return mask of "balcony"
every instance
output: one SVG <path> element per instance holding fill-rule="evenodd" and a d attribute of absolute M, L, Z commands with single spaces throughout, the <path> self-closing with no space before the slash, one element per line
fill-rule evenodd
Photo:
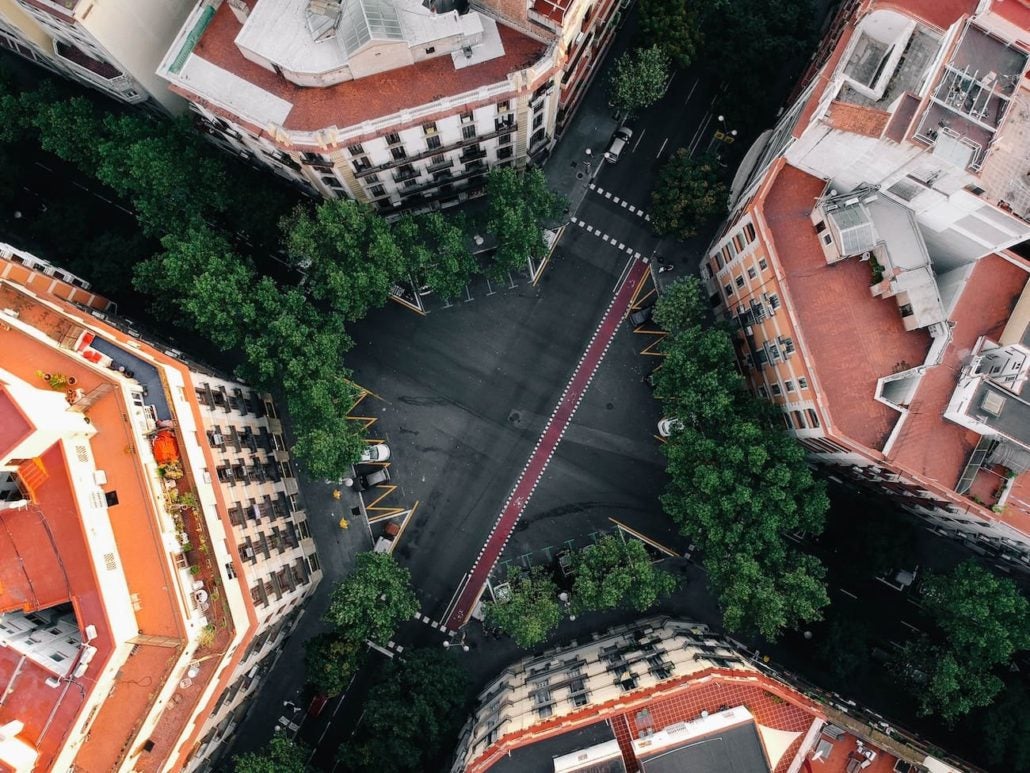
<path fill-rule="evenodd" d="M 470 148 L 459 156 L 459 161 L 465 165 L 474 161 L 486 158 L 487 154 L 486 150 L 481 148 Z"/>
<path fill-rule="evenodd" d="M 356 176 L 360 179 L 376 173 L 388 170 L 395 167 L 416 162 L 424 159 L 462 149 L 504 135 L 514 133 L 518 130 L 518 125 L 515 121 L 507 125 L 500 130 L 466 139 L 438 148 L 427 149 L 417 154 L 413 154 L 404 159 L 391 161 L 375 166 L 369 165 L 355 171 Z"/>
<path fill-rule="evenodd" d="M 393 180 L 399 183 L 419 177 L 420 172 L 418 169 L 413 168 L 405 170 L 400 170 L 393 175 Z"/>
<path fill-rule="evenodd" d="M 57 39 L 55 43 L 55 51 L 61 59 L 71 64 L 76 71 L 84 71 L 91 80 L 100 80 L 111 86 L 119 85 L 119 79 L 123 82 L 127 82 L 128 78 L 119 70 L 109 63 L 98 60 L 88 55 L 79 49 Z"/>

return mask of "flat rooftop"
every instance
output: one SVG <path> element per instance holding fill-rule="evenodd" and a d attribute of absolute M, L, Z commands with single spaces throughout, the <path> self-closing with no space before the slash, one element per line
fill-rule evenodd
<path fill-rule="evenodd" d="M 882 449 L 901 413 L 875 400 L 877 381 L 884 376 L 923 364 L 932 339 L 925 330 L 906 331 L 895 299 L 879 299 L 870 295 L 871 273 L 869 265 L 853 258 L 828 266 L 809 215 L 826 182 L 786 164 L 779 172 L 765 198 L 764 211 L 780 261 L 789 282 L 789 295 L 811 358 L 808 364 L 825 396 L 831 420 L 840 433 L 873 450 Z"/>
<path fill-rule="evenodd" d="M 554 773 L 554 759 L 613 740 L 615 736 L 608 721 L 601 721 L 580 728 L 514 749 L 510 754 L 503 757 L 490 768 L 491 773 Z M 619 773 L 626 770 L 623 760 L 619 758 L 615 766 L 598 767 L 596 764 L 588 769 L 593 773 Z"/>
<path fill-rule="evenodd" d="M 952 338 L 940 365 L 928 369 L 911 400 L 909 413 L 889 456 L 893 462 L 917 474 L 953 489 L 979 440 L 979 435 L 944 418 L 943 414 L 953 394 L 966 359 L 982 335 L 997 341 L 1030 276 L 1027 270 L 998 255 L 988 255 L 976 264 L 951 314 Z M 1018 525 L 1021 530 L 1030 531 L 1030 497 L 1015 496 L 1019 489 L 1030 484 L 1030 474 L 1024 474 L 1016 481 L 1016 488 L 1002 519 Z"/>
<path fill-rule="evenodd" d="M 181 85 L 201 97 L 228 104 L 243 118 L 253 120 L 250 109 L 259 107 L 287 129 L 299 131 L 316 131 L 334 126 L 343 128 L 505 81 L 508 75 L 538 62 L 548 46 L 500 23 L 497 26 L 505 55 L 457 70 L 449 56 L 438 57 L 405 67 L 323 88 L 302 88 L 245 58 L 234 42 L 243 27 L 227 3 L 223 3 L 214 15 L 181 72 Z M 252 8 L 257 0 L 246 0 Z"/>
<path fill-rule="evenodd" d="M 643 760 L 642 768 L 645 773 L 682 773 L 686 771 L 693 773 L 770 773 L 756 725 L 750 722 L 694 739 L 685 745 L 660 752 Z"/>

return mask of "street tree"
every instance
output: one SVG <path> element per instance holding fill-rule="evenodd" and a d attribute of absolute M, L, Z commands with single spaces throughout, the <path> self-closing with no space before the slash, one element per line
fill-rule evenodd
<path fill-rule="evenodd" d="M 304 773 L 308 770 L 306 762 L 309 755 L 308 750 L 291 740 L 281 736 L 274 736 L 258 751 L 233 756 L 232 765 L 234 773 Z"/>
<path fill-rule="evenodd" d="M 572 595 L 576 608 L 582 611 L 603 610 L 625 607 L 641 612 L 653 606 L 660 598 L 673 592 L 678 584 L 671 573 L 657 568 L 641 541 L 634 539 L 625 540 L 616 536 L 608 535 L 575 554 L 573 560 L 574 581 Z"/>
<path fill-rule="evenodd" d="M 623 53 L 616 61 L 612 72 L 609 88 L 611 105 L 621 114 L 632 115 L 656 103 L 663 96 L 666 84 L 670 76 L 670 59 L 666 52 L 656 44 L 646 48 L 639 48 Z"/>
<path fill-rule="evenodd" d="M 484 604 L 486 622 L 488 626 L 497 628 L 514 639 L 517 645 L 523 648 L 529 648 L 545 640 L 558 625 L 562 617 L 562 611 L 558 598 L 558 588 L 552 578 L 539 565 L 524 573 L 513 570 L 509 573 L 510 598 Z"/>
<path fill-rule="evenodd" d="M 743 380 L 733 364 L 734 350 L 728 336 L 721 330 L 696 327 L 665 339 L 661 342 L 661 351 L 665 356 L 661 367 L 654 376 L 655 395 L 662 403 L 665 414 L 685 422 L 717 421 L 731 413 L 742 398 Z"/>
<path fill-rule="evenodd" d="M 349 639 L 363 641 L 367 639 L 382 646 L 390 640 L 400 623 L 411 618 L 420 607 L 412 589 L 409 570 L 397 564 L 389 553 L 366 552 L 358 554 L 355 569 L 333 589 L 324 620 Z"/>
<path fill-rule="evenodd" d="M 435 647 L 414 650 L 390 661 L 383 669 L 365 704 L 363 716 L 352 738 L 341 747 L 338 758 L 348 770 L 375 771 L 421 771 L 442 769 L 443 758 L 452 750 L 464 719 L 468 701 L 469 679 L 464 669 L 446 649 Z"/>
<path fill-rule="evenodd" d="M 448 218 L 436 212 L 413 216 L 404 216 L 393 225 L 394 237 L 401 252 L 405 256 L 411 278 L 420 285 L 424 284 L 444 300 L 458 297 L 477 270 L 477 264 L 470 251 L 464 229 L 460 226 L 457 218 Z"/>
<path fill-rule="evenodd" d="M 673 282 L 664 289 L 654 307 L 654 320 L 664 330 L 674 335 L 703 324 L 708 312 L 704 290 L 698 277 L 686 277 Z"/>
<path fill-rule="evenodd" d="M 224 237 L 206 226 L 199 225 L 177 234 L 166 236 L 162 241 L 164 251 L 135 266 L 134 283 L 137 289 L 152 295 L 175 308 L 179 319 L 195 330 L 203 333 L 222 350 L 237 348 L 245 334 L 246 324 L 254 315 L 250 300 L 256 279 L 254 272 L 245 260 L 237 255 Z"/>
<path fill-rule="evenodd" d="M 508 271 L 521 271 L 526 269 L 529 258 L 541 258 L 547 249 L 542 232 L 560 216 L 565 206 L 565 200 L 548 188 L 546 179 L 539 169 L 516 170 L 512 168 L 495 168 L 488 174 L 486 187 L 488 206 L 485 224 L 487 231 L 496 238 L 496 249 L 490 273 L 495 276 L 502 276 Z"/>
<path fill-rule="evenodd" d="M 919 700 L 921 714 L 934 714 L 949 723 L 972 710 L 988 705 L 1005 685 L 996 671 L 1009 663 L 1015 654 L 1030 649 L 1030 603 L 1011 579 L 1000 577 L 968 559 L 948 573 L 931 575 L 924 581 L 922 604 L 937 629 L 935 635 L 925 635 L 906 645 L 898 667 L 907 678 L 906 682 Z"/>
<path fill-rule="evenodd" d="M 684 0 L 641 0 L 639 7 L 640 38 L 661 48 L 677 69 L 686 69 L 695 60 L 701 41 L 698 15 L 694 4 Z"/>
<path fill-rule="evenodd" d="M 365 642 L 333 632 L 321 634 L 305 641 L 305 675 L 307 682 L 320 692 L 331 697 L 341 694 L 348 686 L 354 674 L 362 664 L 367 650 Z"/>
<path fill-rule="evenodd" d="M 965 660 L 976 660 L 992 664 L 1005 664 L 1017 652 L 1030 649 L 1030 603 L 1011 579 L 999 576 L 968 559 L 948 573 L 931 575 L 923 582 L 923 606 L 943 633 L 949 646 Z"/>
<path fill-rule="evenodd" d="M 659 234 L 670 235 L 683 239 L 695 236 L 703 225 L 724 215 L 727 208 L 728 189 L 722 178 L 722 170 L 717 156 L 709 153 L 693 158 L 685 148 L 680 148 L 663 167 L 659 174 L 652 192 L 652 225 Z"/>
<path fill-rule="evenodd" d="M 386 304 L 392 285 L 406 278 L 407 266 L 389 225 L 370 206 L 347 199 L 334 199 L 317 204 L 313 211 L 301 205 L 282 224 L 286 249 L 293 263 L 307 275 L 306 286 L 314 298 L 325 301 L 346 320 L 355 321 L 365 316 L 369 310 Z"/>

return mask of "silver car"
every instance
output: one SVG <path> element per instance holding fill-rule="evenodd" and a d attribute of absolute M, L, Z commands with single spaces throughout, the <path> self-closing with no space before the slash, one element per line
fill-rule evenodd
<path fill-rule="evenodd" d="M 632 138 L 633 134 L 632 130 L 627 127 L 621 127 L 616 131 L 609 148 L 605 154 L 605 158 L 608 162 L 613 164 L 617 162 L 623 150 Z"/>

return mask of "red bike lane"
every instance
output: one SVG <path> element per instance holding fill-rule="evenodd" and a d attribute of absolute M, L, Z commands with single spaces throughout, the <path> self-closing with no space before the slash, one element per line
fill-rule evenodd
<path fill-rule="evenodd" d="M 637 259 L 632 265 L 624 281 L 618 289 L 579 362 L 532 453 L 521 473 L 471 571 L 466 578 L 452 610 L 444 623 L 445 628 L 455 630 L 464 625 L 482 594 L 485 584 L 533 493 L 623 319 L 628 311 L 640 283 L 649 270 L 646 264 Z"/>

